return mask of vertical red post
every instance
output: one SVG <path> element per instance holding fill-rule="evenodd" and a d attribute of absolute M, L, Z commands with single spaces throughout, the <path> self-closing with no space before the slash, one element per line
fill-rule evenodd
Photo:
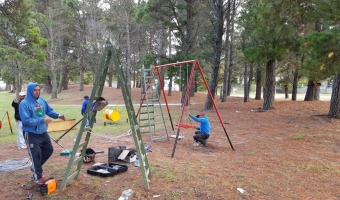
<path fill-rule="evenodd" d="M 219 112 L 213 98 L 212 94 L 204 76 L 202 69 L 199 63 L 198 62 L 198 67 L 201 75 L 203 79 L 204 83 L 209 94 L 211 100 L 213 104 L 214 108 L 216 112 L 220 122 L 223 128 L 229 142 L 232 149 L 232 150 L 236 151 L 235 150 L 227 133 L 226 129 L 222 120 Z"/>
<path fill-rule="evenodd" d="M 179 135 L 180 130 L 183 119 L 184 109 L 185 111 L 186 103 L 187 103 L 190 92 L 190 87 L 192 82 L 192 78 L 193 78 L 196 65 L 196 62 L 193 62 L 193 64 L 190 75 L 189 81 L 187 85 L 186 96 L 185 94 L 185 99 L 182 103 L 182 109 L 178 125 L 178 128 L 174 145 L 171 157 L 173 158 L 174 156 L 177 143 L 177 142 Z"/>
<path fill-rule="evenodd" d="M 7 116 L 10 128 L 12 135 L 13 133 L 12 128 L 9 115 L 8 111 L 6 111 Z"/>
<path fill-rule="evenodd" d="M 170 111 L 167 100 L 166 95 L 164 89 L 164 83 L 163 83 L 161 75 L 159 71 L 159 66 L 158 68 L 157 66 L 153 69 L 157 71 L 158 78 L 160 83 L 161 89 L 166 105 L 167 110 L 171 124 L 173 132 L 174 130 L 174 128 L 172 119 Z"/>

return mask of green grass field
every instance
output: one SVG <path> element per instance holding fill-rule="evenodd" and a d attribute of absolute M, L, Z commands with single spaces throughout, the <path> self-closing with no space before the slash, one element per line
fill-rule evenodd
<path fill-rule="evenodd" d="M 1 98 L 0 99 L 0 119 L 2 122 L 2 127 L 0 130 L 0 143 L 7 142 L 15 142 L 17 133 L 15 121 L 14 116 L 14 109 L 11 104 L 15 97 L 15 94 L 11 93 L 7 91 L 1 91 L 0 94 Z M 97 112 L 96 123 L 94 124 L 93 131 L 98 133 L 113 134 L 117 134 L 126 133 L 129 131 L 130 127 L 129 123 L 126 122 L 126 112 L 125 107 L 119 107 L 119 109 L 121 116 L 120 120 L 117 122 L 107 121 L 106 126 L 104 126 L 103 111 L 104 110 Z M 67 119 L 76 119 L 76 122 L 82 118 L 80 111 L 81 105 L 56 105 L 50 104 L 53 109 L 60 114 L 64 114 Z M 59 132 L 55 132 L 51 133 L 51 137 L 57 137 L 65 132 L 60 130 Z M 13 134 L 11 131 L 6 112 L 8 112 Z M 79 130 L 77 129 L 70 131 L 70 135 L 75 134 Z M 106 107 L 106 108 L 114 110 L 116 107 Z M 42 96 L 48 101 L 50 98 Z"/>

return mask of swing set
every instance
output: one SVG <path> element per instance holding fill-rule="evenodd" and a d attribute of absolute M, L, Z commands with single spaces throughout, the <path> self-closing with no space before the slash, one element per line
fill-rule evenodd
<path fill-rule="evenodd" d="M 211 92 L 209 88 L 203 73 L 203 71 L 198 60 L 189 60 L 191 61 L 186 61 L 167 64 L 155 66 L 153 70 L 153 73 L 157 73 L 158 78 L 161 89 L 165 102 L 172 128 L 174 130 L 173 124 L 169 107 L 168 103 L 164 89 L 164 84 L 162 80 L 161 70 L 162 68 L 175 67 L 181 67 L 186 64 L 187 69 L 187 71 L 190 65 L 192 66 L 190 74 L 189 79 L 187 77 L 187 86 L 184 100 L 182 103 L 181 112 L 180 116 L 179 121 L 177 124 L 178 127 L 173 149 L 171 157 L 174 157 L 175 151 L 175 150 L 181 129 L 182 128 L 193 128 L 193 125 L 183 124 L 183 117 L 185 109 L 189 99 L 191 86 L 193 77 L 194 77 L 194 73 L 196 68 L 198 69 L 210 98 L 211 101 L 216 112 L 221 125 L 226 135 L 232 150 L 236 151 L 235 150 L 227 133 L 226 129 L 222 120 L 218 109 L 215 103 Z M 144 102 L 141 102 L 141 106 L 142 104 Z"/>

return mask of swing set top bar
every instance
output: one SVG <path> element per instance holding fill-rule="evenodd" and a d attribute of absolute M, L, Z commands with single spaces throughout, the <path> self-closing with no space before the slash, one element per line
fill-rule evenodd
<path fill-rule="evenodd" d="M 173 63 L 167 64 L 162 65 L 154 66 L 154 68 L 161 68 L 166 67 L 177 66 L 185 64 L 196 63 L 199 61 L 197 60 L 192 60 L 188 61 L 185 61 Z"/>

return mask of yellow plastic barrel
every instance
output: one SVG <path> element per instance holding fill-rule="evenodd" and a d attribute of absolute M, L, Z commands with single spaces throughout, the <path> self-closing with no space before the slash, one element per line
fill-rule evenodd
<path fill-rule="evenodd" d="M 105 120 L 107 119 L 112 121 L 115 122 L 119 121 L 121 116 L 119 110 L 117 109 L 113 110 L 109 109 L 105 109 L 103 113 L 103 116 Z"/>

